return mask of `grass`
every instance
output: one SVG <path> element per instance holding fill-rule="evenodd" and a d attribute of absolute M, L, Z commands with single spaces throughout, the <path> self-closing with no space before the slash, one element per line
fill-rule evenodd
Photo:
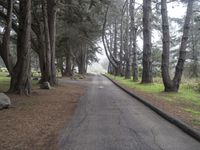
<path fill-rule="evenodd" d="M 9 87 L 10 81 L 10 77 L 8 77 L 8 73 L 4 72 L 0 72 L 0 91 L 7 91 Z"/>
<path fill-rule="evenodd" d="M 164 87 L 162 83 L 155 83 L 157 82 L 150 84 L 142 84 L 139 82 L 134 82 L 130 79 L 126 79 L 123 77 L 116 77 L 109 74 L 106 75 L 113 79 L 118 81 L 122 84 L 129 87 L 130 88 L 136 89 L 143 92 L 155 94 L 158 96 L 160 96 L 165 99 L 171 101 L 178 101 L 176 100 L 183 101 L 188 101 L 196 105 L 200 106 L 200 93 L 192 89 L 188 89 L 184 84 L 182 84 L 180 89 L 178 93 L 165 93 L 164 91 Z"/>
<path fill-rule="evenodd" d="M 200 126 L 200 120 L 195 120 L 194 118 L 193 123 L 194 125 L 199 126 Z"/>
<path fill-rule="evenodd" d="M 180 105 L 183 111 L 187 112 L 188 113 L 192 116 L 193 122 L 192 120 L 193 125 L 199 125 L 200 127 L 200 92 L 199 92 L 190 86 L 197 83 L 190 81 L 185 82 L 181 84 L 179 92 L 175 93 L 168 93 L 164 92 L 164 85 L 162 84 L 162 80 L 157 78 L 152 84 L 142 84 L 139 82 L 134 82 L 130 79 L 126 79 L 123 77 L 118 77 L 108 74 L 106 75 L 115 80 L 119 82 L 121 84 L 128 87 L 137 90 L 135 91 L 140 91 L 144 93 L 151 94 L 156 97 L 160 100 L 178 105 Z M 188 87 L 188 82 L 191 85 L 189 86 Z"/>
<path fill-rule="evenodd" d="M 10 83 L 10 77 L 7 75 L 10 75 L 6 72 L 0 72 L 0 92 L 5 92 L 9 89 Z M 38 81 L 32 81 L 32 85 L 34 86 L 37 85 Z"/>
<path fill-rule="evenodd" d="M 200 111 L 196 111 L 192 109 L 188 108 L 183 110 L 186 110 L 184 111 L 190 112 L 193 116 L 198 115 L 200 115 Z"/>

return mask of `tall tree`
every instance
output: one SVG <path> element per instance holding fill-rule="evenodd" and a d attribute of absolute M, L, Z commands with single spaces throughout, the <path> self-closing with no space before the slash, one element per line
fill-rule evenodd
<path fill-rule="evenodd" d="M 130 28 L 131 29 L 130 34 L 130 50 L 131 48 L 130 52 L 131 50 L 133 55 L 132 65 L 132 69 L 133 81 L 138 81 L 138 72 L 137 57 L 136 41 L 137 39 L 137 29 L 135 23 L 135 0 L 130 0 L 130 15 L 131 19 Z"/>
<path fill-rule="evenodd" d="M 7 9 L 6 24 L 5 31 L 3 36 L 2 43 L 0 49 L 0 54 L 11 76 L 13 68 L 14 67 L 13 56 L 11 55 L 10 48 L 10 39 L 12 27 L 12 18 L 13 6 L 13 2 L 14 4 L 13 0 L 7 0 Z"/>
<path fill-rule="evenodd" d="M 130 60 L 131 54 L 131 46 L 129 42 L 130 42 L 130 38 L 129 40 L 130 36 L 129 31 L 130 27 L 129 20 L 130 16 L 129 15 L 129 0 L 127 0 L 126 7 L 126 26 L 124 38 L 124 43 L 125 61 L 124 59 L 125 63 L 125 77 L 126 79 L 130 79 L 131 77 L 131 58 Z"/>
<path fill-rule="evenodd" d="M 188 3 L 186 16 L 183 30 L 183 34 L 179 51 L 179 55 L 178 62 L 176 66 L 175 75 L 173 79 L 174 80 L 171 80 L 169 72 L 169 56 L 170 46 L 170 42 L 169 25 L 168 20 L 167 1 L 165 0 L 161 0 L 161 5 L 162 21 L 163 39 L 163 46 L 162 61 L 162 65 L 161 70 L 162 68 L 162 74 L 163 82 L 165 87 L 165 91 L 168 92 L 172 92 L 170 91 L 176 92 L 178 91 L 181 80 L 182 75 L 186 58 L 186 51 L 189 34 L 190 26 L 190 22 L 192 17 L 193 7 L 193 0 L 189 0 Z"/>
<path fill-rule="evenodd" d="M 152 39 L 151 41 L 152 35 L 152 29 L 151 25 L 152 17 L 152 0 L 143 0 L 143 59 L 142 66 L 143 64 L 142 79 L 142 83 L 151 83 L 153 82 L 152 67 L 152 51 L 151 53 L 152 45 Z"/>
<path fill-rule="evenodd" d="M 17 50 L 17 62 L 13 70 L 13 72 L 11 75 L 11 82 L 9 91 L 12 92 L 29 95 L 31 91 L 31 78 L 30 52 L 31 42 L 30 44 L 31 32 L 31 0 L 20 0 L 19 9 L 19 27 L 18 31 Z"/>
<path fill-rule="evenodd" d="M 44 29 L 44 33 L 45 37 L 44 39 L 45 45 L 45 49 L 44 53 L 45 59 L 43 67 L 44 68 L 43 70 L 42 77 L 40 82 L 49 82 L 53 87 L 56 83 L 56 74 L 55 57 L 55 53 L 56 31 L 57 5 L 57 1 L 55 0 L 43 0 L 42 7 Z"/>
<path fill-rule="evenodd" d="M 189 40 L 189 47 L 191 51 L 189 53 L 190 62 L 189 63 L 187 66 L 188 66 L 188 70 L 187 68 L 186 72 L 189 72 L 189 77 L 196 78 L 198 78 L 200 75 L 200 68 L 199 64 L 200 50 L 199 52 L 200 44 L 200 32 L 199 28 L 200 24 L 200 17 L 198 12 L 195 12 L 195 7 L 199 8 L 199 6 L 198 5 L 194 5 L 193 17 L 192 18 L 191 30 Z"/>

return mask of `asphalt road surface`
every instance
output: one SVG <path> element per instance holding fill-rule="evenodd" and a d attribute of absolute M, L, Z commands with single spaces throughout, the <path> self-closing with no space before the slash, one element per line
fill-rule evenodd
<path fill-rule="evenodd" d="M 167 121 L 145 106 L 121 90 L 106 78 L 100 75 L 90 76 L 90 80 L 81 82 L 73 81 L 73 83 L 82 84 L 86 85 L 87 89 L 85 95 L 81 99 L 75 112 L 75 114 L 72 120 L 61 133 L 59 144 L 59 148 L 62 150 L 200 150 L 200 143 L 188 135 L 183 132 L 178 128 Z"/>

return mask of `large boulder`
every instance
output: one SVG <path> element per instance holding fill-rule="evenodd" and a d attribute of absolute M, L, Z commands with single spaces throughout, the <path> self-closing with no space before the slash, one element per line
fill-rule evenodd
<path fill-rule="evenodd" d="M 11 104 L 10 98 L 6 95 L 4 93 L 0 93 L 0 110 L 5 109 L 7 109 Z"/>
<path fill-rule="evenodd" d="M 40 86 L 41 89 L 51 89 L 51 86 L 49 82 L 43 82 Z"/>

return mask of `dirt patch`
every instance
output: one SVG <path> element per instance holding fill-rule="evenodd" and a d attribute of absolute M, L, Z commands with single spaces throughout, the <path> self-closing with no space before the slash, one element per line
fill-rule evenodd
<path fill-rule="evenodd" d="M 185 108 L 182 103 L 175 101 L 167 101 L 165 98 L 165 100 L 158 96 L 156 96 L 153 94 L 143 92 L 136 89 L 128 88 L 130 87 L 125 86 L 117 81 L 114 82 L 116 82 L 121 86 L 129 91 L 133 91 L 131 92 L 136 93 L 136 95 L 144 99 L 150 103 L 151 104 L 155 106 L 172 116 L 175 117 L 196 129 L 200 130 L 200 125 L 197 124 L 196 126 L 194 123 L 194 118 L 191 114 L 191 113 L 184 111 L 184 107 Z"/>
<path fill-rule="evenodd" d="M 12 101 L 12 105 L 10 109 L 6 110 L 0 111 L 0 149 L 5 150 L 18 149 L 16 150 L 28 149 L 28 150 L 32 149 L 36 150 L 47 149 L 57 149 L 57 136 L 59 132 L 64 126 L 68 120 L 72 117 L 74 110 L 80 98 L 83 94 L 83 88 L 79 86 L 75 85 L 69 85 L 65 86 L 63 85 L 51 90 L 34 89 L 33 93 L 30 97 L 13 95 L 8 95 Z"/>

